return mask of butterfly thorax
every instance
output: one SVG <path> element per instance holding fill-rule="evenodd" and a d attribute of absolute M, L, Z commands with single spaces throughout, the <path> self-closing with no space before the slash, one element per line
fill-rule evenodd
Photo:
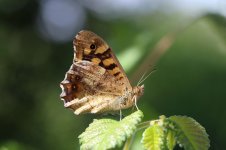
<path fill-rule="evenodd" d="M 136 102 L 141 95 L 143 95 L 144 89 L 144 85 L 140 86 L 136 86 L 131 89 L 133 90 L 129 90 L 124 93 L 126 94 L 124 94 L 118 98 L 118 99 L 115 103 L 115 107 L 113 104 L 113 110 L 119 110 L 128 108 L 135 105 Z"/>

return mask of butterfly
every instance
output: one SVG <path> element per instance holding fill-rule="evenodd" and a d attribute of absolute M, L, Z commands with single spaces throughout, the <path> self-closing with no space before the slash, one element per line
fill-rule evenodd
<path fill-rule="evenodd" d="M 61 89 L 62 87 L 62 92 L 60 96 L 64 102 L 64 106 L 73 110 L 76 115 L 87 113 L 100 113 L 116 111 L 128 108 L 135 105 L 139 97 L 143 94 L 144 90 L 144 85 L 132 87 L 123 69 L 118 60 L 111 49 L 105 41 L 100 37 L 94 33 L 86 30 L 81 30 L 75 37 L 73 41 L 74 55 L 73 63 L 70 68 L 66 73 L 64 80 L 60 84 Z"/>

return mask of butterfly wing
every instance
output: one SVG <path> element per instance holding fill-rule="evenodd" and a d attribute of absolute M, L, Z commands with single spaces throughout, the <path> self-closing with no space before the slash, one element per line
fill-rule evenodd
<path fill-rule="evenodd" d="M 74 46 L 75 55 L 74 56 L 74 62 L 84 61 L 88 61 L 93 63 L 103 68 L 113 76 L 113 80 L 117 80 L 116 81 L 120 80 L 121 83 L 123 83 L 124 88 L 120 88 L 123 93 L 125 89 L 128 90 L 132 89 L 132 88 L 128 79 L 123 69 L 118 60 L 115 56 L 111 49 L 105 41 L 100 37 L 94 33 L 90 31 L 82 30 L 76 36 L 73 42 Z M 111 85 L 114 86 L 120 86 L 118 85 Z M 94 46 L 93 48 L 92 50 L 92 46 Z"/>
<path fill-rule="evenodd" d="M 115 56 L 109 47 L 104 40 L 92 32 L 88 31 L 80 31 L 75 38 L 73 42 L 74 44 L 74 58 L 73 63 L 70 69 L 66 74 L 65 79 L 61 82 L 62 92 L 61 97 L 65 103 L 65 107 L 72 108 L 75 112 L 77 114 L 89 112 L 94 113 L 121 109 L 120 103 L 122 103 L 120 97 L 128 91 L 132 91 L 132 88 L 126 75 L 120 64 Z M 127 105 L 124 101 L 122 105 Z"/>

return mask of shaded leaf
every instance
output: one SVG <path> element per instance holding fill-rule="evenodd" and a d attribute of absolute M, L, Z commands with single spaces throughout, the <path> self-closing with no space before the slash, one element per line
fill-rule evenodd
<path fill-rule="evenodd" d="M 121 146 L 124 141 L 129 137 L 132 135 L 136 128 L 136 126 L 141 120 L 143 116 L 143 112 L 139 110 L 119 121 L 117 121 L 110 119 L 101 119 L 97 120 L 95 119 L 89 126 L 79 137 L 81 145 L 80 149 L 92 149 L 103 150 L 113 148 L 117 146 Z"/>
<path fill-rule="evenodd" d="M 169 150 L 173 150 L 176 144 L 175 134 L 176 133 L 171 130 L 169 130 L 167 134 L 166 141 L 168 143 L 166 143 Z"/>
<path fill-rule="evenodd" d="M 177 142 L 178 142 L 180 146 L 183 146 L 185 150 L 208 150 L 210 146 L 208 136 L 204 128 L 197 122 L 193 119 L 189 117 L 181 116 L 171 116 L 173 117 L 169 117 L 169 121 L 171 121 L 174 123 L 175 127 L 176 134 L 177 138 Z"/>

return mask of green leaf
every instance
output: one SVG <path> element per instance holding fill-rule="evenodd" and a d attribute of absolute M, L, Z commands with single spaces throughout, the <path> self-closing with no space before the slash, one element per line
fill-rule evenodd
<path fill-rule="evenodd" d="M 166 138 L 166 142 L 168 143 L 166 143 L 169 150 L 173 150 L 176 144 L 175 134 L 176 133 L 171 130 L 168 130 L 167 137 Z"/>
<path fill-rule="evenodd" d="M 90 149 L 103 150 L 113 148 L 117 146 L 121 146 L 124 141 L 129 137 L 132 135 L 135 130 L 137 125 L 141 120 L 143 116 L 143 112 L 139 110 L 119 121 L 117 121 L 110 119 L 101 119 L 97 120 L 95 119 L 89 126 L 79 137 L 81 145 L 80 149 Z"/>
<path fill-rule="evenodd" d="M 164 130 L 163 126 L 157 123 L 154 124 L 146 129 L 143 134 L 142 139 L 142 141 L 141 141 L 145 149 L 150 150 L 161 150 L 163 148 L 164 142 L 163 144 L 164 140 Z"/>
<path fill-rule="evenodd" d="M 175 125 L 175 129 L 174 130 L 176 131 L 177 141 L 181 147 L 182 146 L 183 146 L 185 150 L 208 150 L 210 146 L 208 136 L 204 128 L 197 122 L 193 119 L 189 117 L 183 116 L 171 116 L 173 117 L 169 117 L 169 121 L 174 123 L 173 124 Z"/>

